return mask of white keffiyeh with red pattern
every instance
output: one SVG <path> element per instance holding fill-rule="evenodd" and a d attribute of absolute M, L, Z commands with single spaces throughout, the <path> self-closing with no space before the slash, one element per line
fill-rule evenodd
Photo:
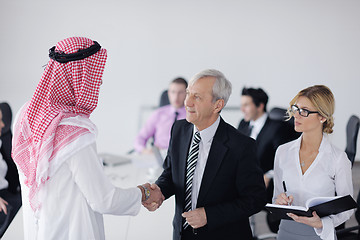
<path fill-rule="evenodd" d="M 30 206 L 36 214 L 41 207 L 41 199 L 46 193 L 42 192 L 43 186 L 56 172 L 63 162 L 77 151 L 94 142 L 97 131 L 95 126 L 88 118 L 97 105 L 100 86 L 107 56 L 106 49 L 101 49 L 85 59 L 63 63 L 50 59 L 32 98 L 20 111 L 14 126 L 14 131 L 12 156 L 20 172 L 22 172 L 25 178 L 24 184 L 29 188 L 29 196 Z M 74 53 L 81 49 L 85 49 L 95 44 L 92 40 L 82 37 L 71 37 L 57 43 L 55 51 L 67 54 Z"/>

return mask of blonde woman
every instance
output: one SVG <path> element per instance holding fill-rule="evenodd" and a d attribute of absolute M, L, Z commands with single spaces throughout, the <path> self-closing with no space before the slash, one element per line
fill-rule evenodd
<path fill-rule="evenodd" d="M 333 117 L 335 102 L 334 97 L 330 89 L 323 85 L 316 85 L 302 90 L 294 97 L 290 103 L 289 116 L 294 118 L 295 130 L 302 133 L 301 137 L 296 140 L 280 146 L 277 151 L 275 156 L 274 173 L 275 173 L 274 180 L 275 187 L 274 192 L 273 203 L 284 205 L 290 204 L 300 206 L 305 206 L 305 202 L 310 198 L 315 197 L 324 197 L 335 196 L 335 192 L 338 196 L 353 195 L 353 189 L 351 173 L 351 164 L 345 153 L 331 144 L 327 136 L 333 132 L 334 121 Z M 336 239 L 335 227 L 349 219 L 353 212 L 353 209 L 339 214 L 321 218 L 314 211 L 312 217 L 302 217 L 291 214 L 288 216 L 295 221 L 287 220 L 282 220 L 280 225 L 277 240 L 324 239 Z M 286 182 L 287 194 L 284 193 L 282 181 Z"/>

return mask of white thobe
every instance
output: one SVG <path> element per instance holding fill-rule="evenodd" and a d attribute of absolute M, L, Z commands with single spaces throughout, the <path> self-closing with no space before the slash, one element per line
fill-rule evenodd
<path fill-rule="evenodd" d="M 44 195 L 38 221 L 34 216 L 34 214 L 29 204 L 28 195 L 29 190 L 24 184 L 24 176 L 20 172 L 22 187 L 24 226 L 24 240 L 43 240 L 57 239 L 62 240 L 105 239 L 104 230 L 103 218 L 102 214 L 127 215 L 135 215 L 140 211 L 142 193 L 139 188 L 123 189 L 114 187 L 105 175 L 103 171 L 102 163 L 97 156 L 96 145 L 93 143 L 76 153 L 64 162 L 54 175 L 45 185 L 45 189 L 46 197 Z"/>

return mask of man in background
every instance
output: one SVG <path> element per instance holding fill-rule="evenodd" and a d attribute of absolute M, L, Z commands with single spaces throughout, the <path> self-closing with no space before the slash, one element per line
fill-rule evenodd
<path fill-rule="evenodd" d="M 149 153 L 152 151 L 146 148 L 146 145 L 149 139 L 153 138 L 153 144 L 160 149 L 167 149 L 169 144 L 170 134 L 171 128 L 173 124 L 176 120 L 184 119 L 186 116 L 186 112 L 184 106 L 184 102 L 186 95 L 187 81 L 182 78 L 175 78 L 170 84 L 168 90 L 168 95 L 170 104 L 159 108 L 152 114 L 143 127 L 137 136 L 135 142 L 135 148 L 136 152 L 143 153 Z"/>
<path fill-rule="evenodd" d="M 298 137 L 294 129 L 292 129 L 283 121 L 274 120 L 269 118 L 267 111 L 268 96 L 261 87 L 257 89 L 251 88 L 243 88 L 241 99 L 241 110 L 244 115 L 244 119 L 242 119 L 237 129 L 242 133 L 256 140 L 257 150 L 257 156 L 264 174 L 264 181 L 267 188 L 267 201 L 271 202 L 273 191 L 273 184 L 272 180 L 273 174 L 273 169 L 275 153 L 279 145 L 286 143 Z M 277 229 L 277 223 L 275 223 L 275 228 L 272 230 L 272 224 L 268 222 L 272 231 Z"/>

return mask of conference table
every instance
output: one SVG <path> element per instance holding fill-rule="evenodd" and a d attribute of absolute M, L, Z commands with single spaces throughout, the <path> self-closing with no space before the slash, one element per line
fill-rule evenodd
<path fill-rule="evenodd" d="M 153 239 L 165 240 L 166 239 L 172 239 L 172 221 L 175 206 L 174 197 L 171 197 L 163 203 L 163 204 L 156 212 L 150 212 L 142 206 L 138 216 L 124 216 L 104 215 L 105 238 L 108 240 L 130 240 Z M 139 157 L 137 155 L 130 157 L 131 161 L 124 161 L 123 163 L 104 166 L 104 171 L 114 185 L 118 187 L 125 188 L 133 187 L 148 182 L 153 182 L 162 170 L 158 167 L 154 156 Z M 22 207 L 1 239 L 6 240 L 16 240 L 24 239 Z M 113 157 L 110 155 L 105 155 L 108 156 Z"/>

